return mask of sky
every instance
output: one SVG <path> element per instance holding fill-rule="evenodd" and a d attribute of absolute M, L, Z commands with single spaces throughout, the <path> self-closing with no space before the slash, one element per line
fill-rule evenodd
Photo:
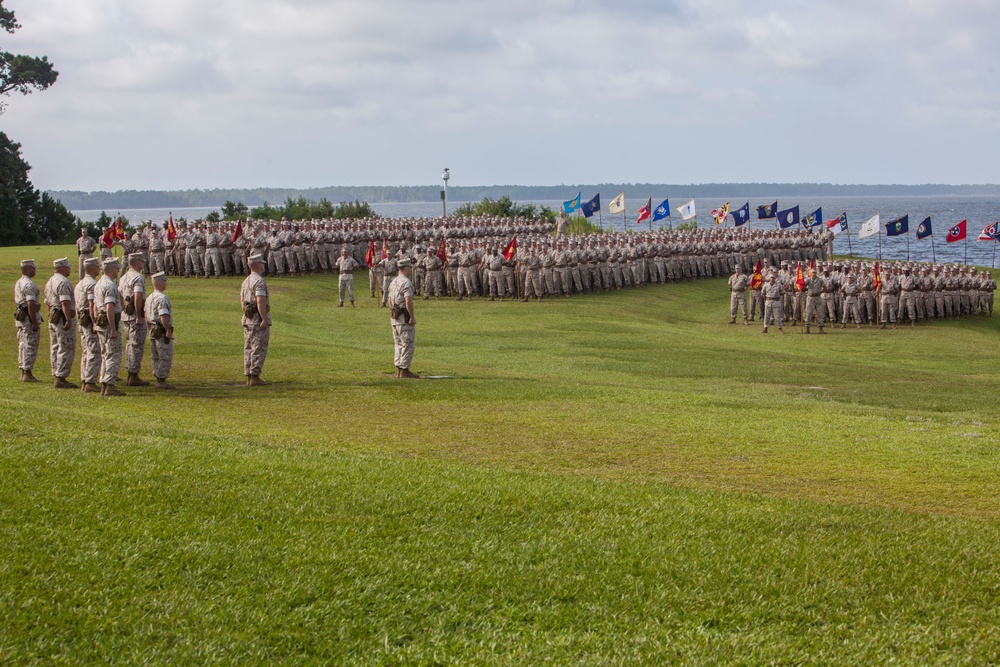
<path fill-rule="evenodd" d="M 0 50 L 50 57 L 60 74 L 50 91 L 9 98 L 0 128 L 22 145 L 35 185 L 43 189 L 101 190 L 437 184 L 443 167 L 450 167 L 453 185 L 654 182 L 1000 183 L 1000 3 L 993 0 L 501 0 L 3 0 L 24 27 L 13 36 L 0 33 Z"/>

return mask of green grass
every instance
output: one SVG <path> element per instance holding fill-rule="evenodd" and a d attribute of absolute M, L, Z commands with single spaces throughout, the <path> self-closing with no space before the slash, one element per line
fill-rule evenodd
<path fill-rule="evenodd" d="M 0 457 L 0 662 L 9 663 L 153 662 L 437 664 L 648 663 L 986 664 L 999 661 L 1000 499 L 995 342 L 1000 319 L 938 323 L 912 330 L 831 332 L 828 336 L 761 335 L 758 328 L 728 325 L 728 296 L 722 279 L 531 304 L 418 300 L 417 373 L 454 376 L 451 380 L 394 381 L 388 315 L 369 300 L 362 273 L 357 309 L 336 309 L 336 281 L 328 276 L 270 280 L 275 328 L 265 375 L 275 385 L 249 391 L 243 386 L 237 279 L 170 282 L 178 333 L 172 395 L 136 388 L 120 400 L 18 384 L 12 317 L 0 321 Z M 18 258 L 31 255 L 46 267 L 61 249 L 0 249 L 0 283 L 12 287 Z M 35 374 L 44 377 L 49 366 L 43 353 Z"/>

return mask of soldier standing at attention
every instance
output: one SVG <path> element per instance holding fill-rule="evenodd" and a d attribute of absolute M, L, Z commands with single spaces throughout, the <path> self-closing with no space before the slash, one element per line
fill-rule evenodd
<path fill-rule="evenodd" d="M 397 259 L 391 254 L 387 254 L 387 256 L 379 261 L 378 266 L 382 271 L 382 296 L 380 302 L 380 307 L 386 307 L 388 300 L 388 295 L 389 287 L 396 276 L 398 270 Z"/>
<path fill-rule="evenodd" d="M 815 319 L 819 329 L 820 334 L 824 334 L 823 328 L 826 309 L 822 301 L 822 294 L 825 288 L 825 280 L 821 277 L 817 275 L 814 269 L 810 268 L 805 283 L 806 300 L 805 313 L 805 333 L 809 335 L 811 322 Z"/>
<path fill-rule="evenodd" d="M 854 274 L 847 274 L 846 282 L 842 288 L 844 296 L 843 313 L 843 320 L 840 328 L 846 328 L 849 316 L 853 316 L 857 328 L 861 329 L 861 315 L 859 301 L 860 287 L 854 282 Z"/>
<path fill-rule="evenodd" d="M 885 269 L 880 269 L 883 273 L 880 301 L 881 321 L 880 329 L 885 329 L 887 322 L 891 321 L 894 329 L 896 328 L 897 296 L 899 289 L 899 283 L 895 275 L 891 272 Z"/>
<path fill-rule="evenodd" d="M 146 289 L 143 271 L 143 259 L 141 253 L 133 253 L 128 259 L 129 268 L 118 282 L 118 290 L 121 303 L 122 320 L 126 346 L 125 351 L 125 366 L 128 374 L 126 386 L 148 386 L 149 382 L 139 378 L 148 330 L 144 307 Z"/>
<path fill-rule="evenodd" d="M 98 245 L 96 240 L 89 236 L 87 229 L 84 226 L 80 231 L 80 237 L 77 241 L 77 245 L 79 258 L 79 279 L 83 278 L 85 271 L 84 265 L 86 260 L 93 257 L 93 254 Z"/>
<path fill-rule="evenodd" d="M 341 256 L 336 263 L 339 274 L 338 282 L 339 290 L 339 302 L 338 307 L 343 307 L 344 303 L 345 291 L 348 292 L 352 307 L 355 307 L 355 302 L 353 276 L 353 270 L 359 266 L 353 257 L 349 256 L 347 247 L 342 247 Z"/>
<path fill-rule="evenodd" d="M 101 349 L 102 361 L 100 378 L 102 387 L 101 395 L 109 397 L 126 395 L 116 388 L 117 376 L 122 363 L 121 341 L 118 329 L 120 322 L 122 307 L 116 282 L 120 268 L 120 262 L 115 258 L 110 258 L 103 262 L 103 275 L 94 287 L 94 305 L 97 316 L 95 320 L 95 329 L 98 335 Z"/>
<path fill-rule="evenodd" d="M 94 289 L 96 285 L 96 278 L 100 273 L 100 264 L 98 259 L 90 258 L 85 261 L 85 276 L 77 285 L 74 291 L 74 297 L 79 328 L 81 348 L 80 371 L 83 393 L 100 393 L 98 384 L 101 365 L 101 348 L 97 333 L 93 330 L 96 317 L 94 305 Z"/>
<path fill-rule="evenodd" d="M 420 377 L 410 371 L 415 345 L 415 319 L 413 298 L 414 294 L 413 287 L 410 277 L 412 269 L 409 258 L 404 258 L 398 261 L 399 273 L 389 286 L 389 297 L 391 321 L 394 345 L 394 364 L 397 369 L 397 378 L 417 378 Z"/>
<path fill-rule="evenodd" d="M 153 375 L 156 379 L 155 389 L 168 390 L 175 388 L 166 382 L 171 370 L 173 358 L 173 336 L 172 309 L 170 301 L 165 292 L 167 284 L 167 275 L 162 271 L 151 276 L 154 290 L 145 303 L 145 318 L 151 329 L 150 334 L 150 343 Z"/>
<path fill-rule="evenodd" d="M 40 293 L 32 279 L 36 274 L 36 267 L 33 259 L 20 261 L 22 277 L 15 283 L 14 298 L 17 310 L 15 315 L 18 346 L 18 364 L 21 371 L 20 382 L 39 382 L 32 374 L 33 367 L 37 357 L 40 338 Z"/>
<path fill-rule="evenodd" d="M 735 268 L 735 273 L 729 278 L 729 285 L 731 289 L 731 302 L 730 306 L 731 314 L 731 319 L 729 324 L 735 324 L 738 309 L 742 308 L 743 320 L 744 325 L 749 325 L 746 300 L 746 290 L 749 285 L 749 278 L 742 271 L 741 266 L 737 265 Z"/>
<path fill-rule="evenodd" d="M 437 298 L 440 298 L 442 291 L 442 273 L 441 271 L 442 263 L 439 257 L 434 253 L 434 247 L 428 247 L 426 257 L 422 259 L 425 271 L 425 286 L 423 295 L 423 299 L 427 301 L 432 294 Z"/>
<path fill-rule="evenodd" d="M 243 310 L 242 322 L 244 331 L 244 368 L 247 386 L 263 386 L 269 384 L 260 378 L 268 351 L 271 320 L 269 313 L 269 299 L 267 286 L 262 274 L 265 268 L 263 258 L 259 253 L 249 257 L 250 274 L 242 283 L 240 297 Z"/>
<path fill-rule="evenodd" d="M 783 321 L 782 302 L 783 288 L 780 282 L 776 282 L 776 273 L 773 272 L 768 274 L 768 278 L 762 290 L 764 298 L 764 308 L 763 333 L 767 333 L 770 322 L 777 325 L 779 332 L 783 334 Z"/>
<path fill-rule="evenodd" d="M 67 379 L 70 373 L 75 355 L 76 335 L 76 316 L 74 310 L 74 298 L 73 287 L 68 279 L 71 272 L 71 265 L 67 257 L 54 260 L 54 274 L 47 282 L 44 289 L 45 302 L 49 309 L 50 359 L 55 389 L 77 389 L 77 385 L 70 383 Z"/>

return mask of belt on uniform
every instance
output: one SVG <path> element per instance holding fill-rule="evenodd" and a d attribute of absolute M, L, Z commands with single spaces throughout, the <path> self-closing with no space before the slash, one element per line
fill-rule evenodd
<path fill-rule="evenodd" d="M 776 298 L 766 297 L 765 300 L 768 301 L 779 301 L 780 299 L 781 298 Z"/>

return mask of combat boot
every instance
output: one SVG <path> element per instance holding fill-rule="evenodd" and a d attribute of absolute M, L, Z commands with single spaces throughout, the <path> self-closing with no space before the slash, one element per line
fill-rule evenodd
<path fill-rule="evenodd" d="M 810 325 L 808 324 L 806 324 L 804 332 L 806 334 L 810 334 Z"/>
<path fill-rule="evenodd" d="M 267 386 L 269 383 L 261 379 L 259 375 L 251 375 L 248 384 L 248 386 L 252 387 L 257 386 Z"/>
<path fill-rule="evenodd" d="M 749 324 L 749 320 L 748 322 L 747 318 L 744 318 L 743 320 L 743 324 L 746 326 L 750 325 Z"/>
<path fill-rule="evenodd" d="M 733 318 L 727 323 L 731 325 L 733 324 L 736 324 L 736 320 L 737 319 Z"/>
<path fill-rule="evenodd" d="M 411 372 L 408 368 L 400 368 L 400 378 L 409 379 L 419 379 L 420 376 Z"/>
<path fill-rule="evenodd" d="M 142 387 L 149 386 L 150 383 L 139 378 L 138 373 L 129 373 L 126 382 L 126 386 L 135 387 Z"/>
<path fill-rule="evenodd" d="M 84 383 L 81 389 L 81 393 L 102 393 L 102 389 L 97 384 L 91 383 Z"/>
<path fill-rule="evenodd" d="M 343 301 L 341 301 L 340 303 L 339 301 L 338 307 L 342 308 L 344 305 Z"/>
<path fill-rule="evenodd" d="M 176 388 L 167 382 L 166 378 L 157 378 L 154 388 L 161 390 L 173 390 Z"/>
<path fill-rule="evenodd" d="M 28 370 L 22 370 L 20 381 L 22 382 L 29 383 L 39 382 L 39 380 L 33 376 L 32 371 Z"/>
<path fill-rule="evenodd" d="M 110 397 L 127 396 L 123 391 L 117 389 L 116 385 L 110 384 L 105 384 L 102 392 L 102 396 Z"/>
<path fill-rule="evenodd" d="M 54 382 L 54 389 L 76 389 L 80 387 L 72 383 L 68 382 L 65 378 L 55 377 Z"/>

